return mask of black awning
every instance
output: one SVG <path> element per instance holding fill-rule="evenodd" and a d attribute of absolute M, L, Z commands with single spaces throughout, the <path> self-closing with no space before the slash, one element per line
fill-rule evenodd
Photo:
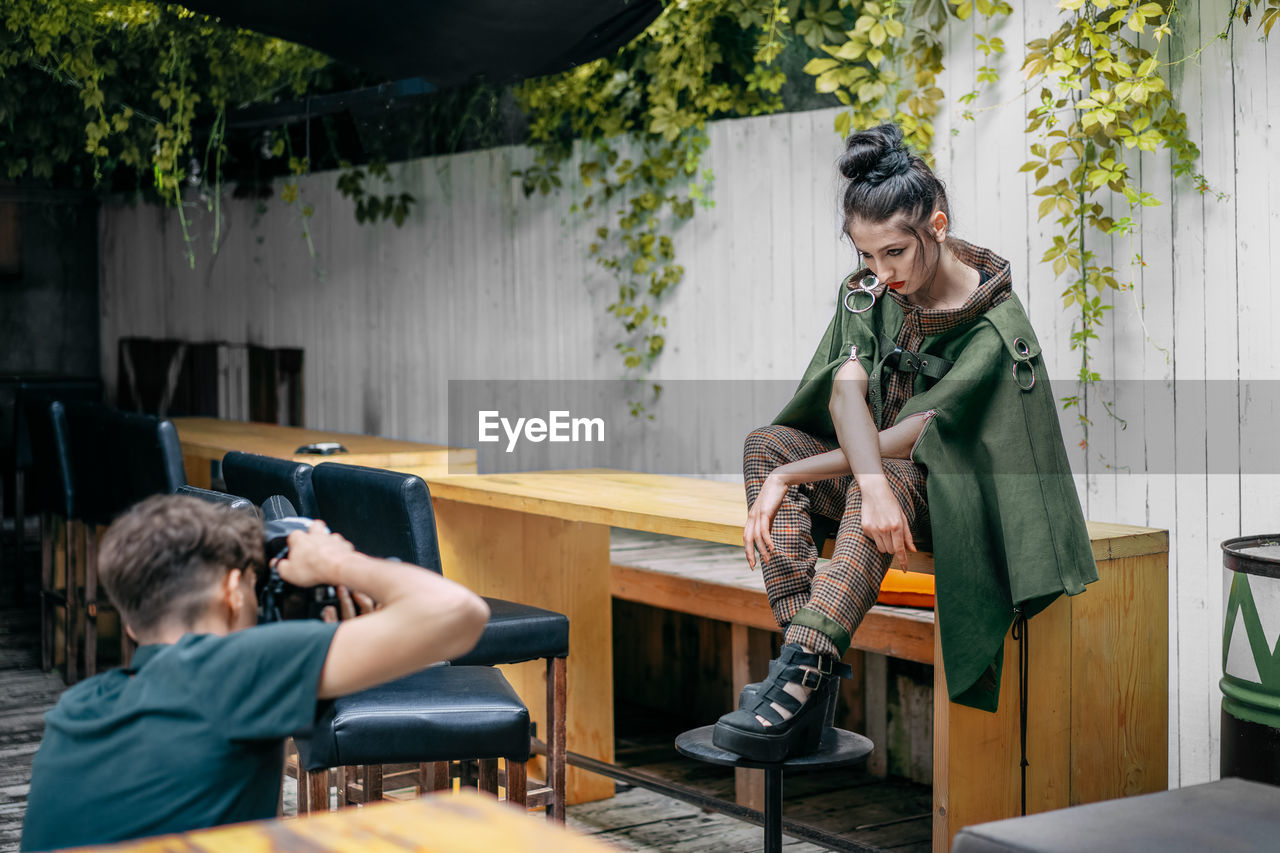
<path fill-rule="evenodd" d="M 416 0 L 197 0 L 182 0 L 182 5 L 234 25 L 308 46 L 334 58 L 391 79 L 421 77 L 442 89 L 481 76 L 492 82 L 507 82 L 561 71 L 612 53 L 640 33 L 661 11 L 659 0 Z"/>

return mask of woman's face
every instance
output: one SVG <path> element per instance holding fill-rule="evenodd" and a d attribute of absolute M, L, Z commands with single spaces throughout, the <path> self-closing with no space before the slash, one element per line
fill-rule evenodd
<path fill-rule="evenodd" d="M 928 254 L 930 241 L 918 239 L 903 223 L 900 216 L 884 222 L 877 223 L 855 220 L 850 223 L 848 233 L 865 266 L 870 269 L 882 283 L 906 297 L 922 291 L 927 292 L 937 265 L 936 259 L 922 257 L 921 248 Z"/>

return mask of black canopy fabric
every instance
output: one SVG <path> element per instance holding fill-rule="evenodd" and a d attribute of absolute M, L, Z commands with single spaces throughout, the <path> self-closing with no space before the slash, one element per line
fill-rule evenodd
<path fill-rule="evenodd" d="M 561 71 L 613 52 L 639 34 L 661 12 L 658 0 L 341 0 L 182 0 L 182 5 L 234 25 L 308 46 L 329 56 L 391 79 L 421 77 L 442 89 L 481 76 L 493 82 L 507 82 Z"/>

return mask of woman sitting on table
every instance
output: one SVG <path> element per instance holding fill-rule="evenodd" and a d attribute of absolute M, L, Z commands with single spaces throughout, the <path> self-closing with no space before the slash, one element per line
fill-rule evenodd
<path fill-rule="evenodd" d="M 1075 595 L 1098 576 L 1036 337 L 1012 288 L 1010 263 L 994 253 L 949 236 L 950 212 L 944 187 L 923 160 L 904 149 L 900 128 L 888 124 L 850 136 L 842 160 L 844 229 L 860 258 L 860 267 L 840 284 L 833 318 L 793 398 L 771 425 L 754 431 L 745 441 L 744 470 L 749 514 L 743 537 L 748 561 L 754 568 L 758 552 L 773 613 L 784 632 L 784 645 L 765 682 L 745 687 L 738 710 L 720 717 L 712 737 L 717 746 L 759 761 L 779 761 L 817 749 L 840 676 L 849 673 L 841 661 L 895 554 L 904 568 L 919 543 L 933 543 L 939 623 L 949 693 L 954 700 L 991 711 L 997 704 L 1004 637 L 1017 619 L 1032 616 L 1063 592 Z M 834 558 L 815 572 L 820 543 L 814 541 L 814 515 L 837 525 Z"/>

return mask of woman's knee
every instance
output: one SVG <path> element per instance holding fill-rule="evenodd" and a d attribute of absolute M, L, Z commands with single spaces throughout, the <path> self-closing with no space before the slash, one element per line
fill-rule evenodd
<path fill-rule="evenodd" d="M 781 462 L 787 457 L 788 434 L 794 432 L 793 428 L 774 425 L 767 425 L 753 430 L 746 438 L 744 444 L 744 460 L 761 458 Z"/>

